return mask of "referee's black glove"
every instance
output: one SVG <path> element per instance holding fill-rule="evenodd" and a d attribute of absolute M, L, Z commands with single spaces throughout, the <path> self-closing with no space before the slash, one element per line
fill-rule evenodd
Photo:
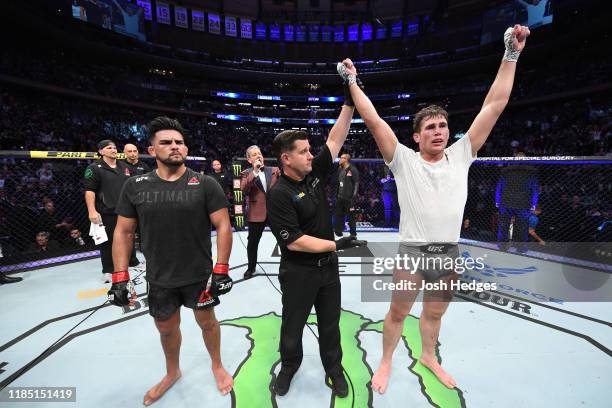
<path fill-rule="evenodd" d="M 347 236 L 349 237 L 345 237 L 338 239 L 340 240 L 335 241 L 336 245 L 336 251 L 342 250 L 354 247 L 358 247 L 360 246 L 367 245 L 367 241 L 359 240 L 357 240 L 355 236 Z"/>

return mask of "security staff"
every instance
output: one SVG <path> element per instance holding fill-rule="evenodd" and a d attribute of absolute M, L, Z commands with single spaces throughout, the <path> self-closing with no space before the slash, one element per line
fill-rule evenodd
<path fill-rule="evenodd" d="M 220 161 L 216 159 L 212 161 L 212 166 L 213 172 L 209 175 L 215 179 L 222 188 L 226 196 L 229 196 L 232 188 L 232 179 L 226 171 L 224 171 L 222 165 Z"/>
<path fill-rule="evenodd" d="M 142 175 L 150 172 L 151 170 L 150 166 L 146 163 L 139 160 L 139 152 L 137 147 L 133 144 L 127 144 L 124 146 L 125 162 L 129 169 L 132 176 Z"/>
<path fill-rule="evenodd" d="M 351 156 L 347 153 L 341 154 L 337 176 L 338 180 L 335 213 L 335 234 L 340 238 L 343 234 L 345 216 L 348 215 L 349 221 L 350 236 L 357 236 L 354 210 L 354 204 L 357 194 L 359 186 L 359 172 L 350 162 Z"/>
<path fill-rule="evenodd" d="M 104 225 L 108 239 L 107 241 L 99 245 L 101 256 L 103 279 L 104 283 L 109 283 L 114 269 L 112 255 L 112 239 L 117 220 L 115 209 L 124 182 L 132 175 L 129 168 L 124 161 L 117 161 L 117 149 L 115 143 L 110 140 L 101 140 L 97 146 L 101 159 L 94 161 L 86 168 L 83 181 L 85 190 L 85 200 L 88 212 L 88 216 L 91 223 Z M 133 267 L 139 264 L 134 251 L 132 251 L 129 266 Z"/>
<path fill-rule="evenodd" d="M 276 154 L 284 169 L 276 185 L 268 191 L 267 212 L 272 231 L 281 249 L 281 261 L 279 269 L 279 279 L 282 291 L 282 320 L 280 342 L 281 368 L 274 385 L 274 393 L 281 396 L 287 394 L 292 379 L 302 362 L 302 333 L 313 304 L 317 315 L 321 359 L 327 376 L 330 380 L 335 394 L 341 397 L 348 395 L 348 386 L 343 374 L 339 324 L 341 291 L 336 251 L 364 244 L 353 237 L 344 237 L 335 243 L 325 187 L 333 168 L 333 162 L 346 138 L 354 108 L 345 104 L 320 153 L 315 157 L 311 154 L 307 132 L 295 130 L 283 131 L 274 138 L 273 145 Z"/>

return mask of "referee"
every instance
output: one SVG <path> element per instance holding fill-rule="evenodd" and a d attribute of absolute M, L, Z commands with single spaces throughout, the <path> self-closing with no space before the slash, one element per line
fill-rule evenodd
<path fill-rule="evenodd" d="M 331 131 L 325 144 L 318 155 L 312 156 L 306 131 L 286 130 L 277 135 L 273 142 L 274 150 L 282 166 L 282 173 L 277 183 L 269 190 L 267 200 L 267 212 L 271 228 L 281 249 L 281 262 L 279 268 L 279 280 L 282 291 L 282 320 L 280 342 L 281 368 L 274 385 L 274 393 L 281 396 L 287 394 L 292 379 L 303 359 L 302 335 L 309 313 L 314 305 L 317 315 L 320 349 L 320 354 L 326 374 L 336 395 L 343 397 L 348 396 L 348 386 L 343 374 L 339 324 L 341 289 L 336 251 L 364 244 L 351 236 L 342 238 L 335 243 L 325 186 L 333 169 L 333 162 L 346 138 L 354 109 L 345 102 L 339 117 Z"/>

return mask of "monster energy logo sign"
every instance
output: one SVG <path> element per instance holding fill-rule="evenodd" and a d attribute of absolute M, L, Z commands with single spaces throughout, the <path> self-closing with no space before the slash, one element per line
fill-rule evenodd
<path fill-rule="evenodd" d="M 235 190 L 233 191 L 234 195 L 234 202 L 242 202 L 243 200 L 243 192 L 240 190 Z"/>
<path fill-rule="evenodd" d="M 247 338 L 252 343 L 247 356 L 240 366 L 234 377 L 234 387 L 235 407 L 272 407 L 276 405 L 269 387 L 274 380 L 272 367 L 279 363 L 278 340 L 282 318 L 273 312 L 260 316 L 225 320 L 220 324 L 244 328 L 248 330 Z M 350 311 L 342 310 L 340 319 L 341 341 L 343 356 L 342 364 L 349 376 L 353 387 L 347 398 L 333 398 L 332 407 L 371 407 L 373 399 L 370 383 L 373 372 L 366 359 L 367 351 L 362 347 L 359 337 L 362 333 L 373 332 L 382 334 L 383 321 L 375 322 L 359 314 Z M 412 362 L 408 369 L 420 381 L 424 402 L 427 400 L 439 407 L 460 407 L 465 406 L 461 390 L 456 389 L 448 389 L 424 366 L 417 362 L 421 354 L 421 340 L 419 332 L 419 319 L 409 315 L 405 322 L 402 340 Z M 316 324 L 316 315 L 310 315 L 308 324 Z"/>
<path fill-rule="evenodd" d="M 250 342 L 249 350 L 234 375 L 233 400 L 232 408 L 277 408 L 276 401 L 270 386 L 275 379 L 274 369 L 280 362 L 280 355 L 278 351 L 278 340 L 282 319 L 278 314 L 271 312 L 260 316 L 243 317 L 221 321 L 221 325 L 247 329 L 243 340 Z M 352 311 L 342 310 L 340 319 L 341 343 L 343 354 L 342 364 L 349 376 L 353 388 L 345 399 L 332 396 L 331 407 L 351 407 L 360 408 L 373 406 L 373 392 L 370 386 L 373 369 L 367 362 L 367 350 L 362 347 L 360 336 L 370 332 L 382 334 L 383 321 L 374 321 Z M 399 352 L 407 352 L 411 363 L 408 369 L 411 374 L 417 377 L 423 396 L 423 404 L 430 403 L 436 407 L 455 408 L 466 407 L 461 389 L 449 389 L 441 383 L 430 370 L 418 362 L 421 355 L 421 339 L 419 329 L 419 319 L 409 315 L 405 321 Z M 146 307 L 146 298 L 141 298 L 134 307 L 125 307 L 124 312 L 132 312 L 141 308 L 140 302 Z M 308 320 L 309 324 L 316 325 L 316 315 L 311 315 Z M 439 351 L 437 346 L 436 353 L 439 357 Z"/>
<path fill-rule="evenodd" d="M 242 165 L 240 164 L 233 164 L 232 166 L 233 172 L 233 176 L 235 177 L 239 177 L 241 172 L 242 172 Z"/>
<path fill-rule="evenodd" d="M 244 216 L 240 215 L 236 215 L 238 216 L 235 216 L 235 221 L 236 227 L 240 228 L 244 227 Z"/>

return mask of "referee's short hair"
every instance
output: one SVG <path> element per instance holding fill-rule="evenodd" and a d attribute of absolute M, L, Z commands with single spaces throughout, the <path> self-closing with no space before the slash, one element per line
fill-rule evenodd
<path fill-rule="evenodd" d="M 295 147 L 295 140 L 308 140 L 308 133 L 304 131 L 298 130 L 285 130 L 276 136 L 273 141 L 273 149 L 276 156 L 279 162 L 282 163 L 281 156 L 283 153 L 292 151 Z"/>

